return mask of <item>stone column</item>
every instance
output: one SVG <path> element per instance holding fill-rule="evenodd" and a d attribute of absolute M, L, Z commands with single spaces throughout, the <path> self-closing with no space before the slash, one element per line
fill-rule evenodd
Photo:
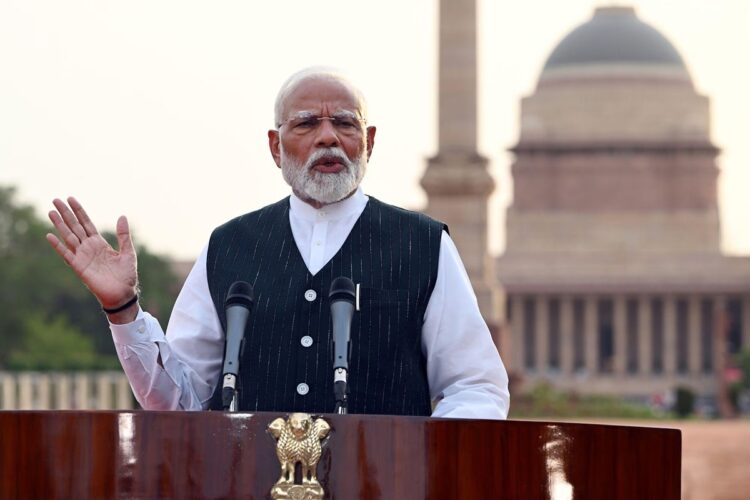
<path fill-rule="evenodd" d="M 29 373 L 21 373 L 18 375 L 19 395 L 19 403 L 18 410 L 29 410 L 33 409 L 33 375 Z"/>
<path fill-rule="evenodd" d="M 663 353 L 664 367 L 664 373 L 671 376 L 676 373 L 676 352 L 677 348 L 676 341 L 676 298 L 671 295 L 665 295 L 663 303 L 663 317 L 664 323 L 663 327 L 664 337 Z"/>
<path fill-rule="evenodd" d="M 108 373 L 101 373 L 96 375 L 96 388 L 97 394 L 95 407 L 102 410 L 113 409 L 112 392 L 112 384 L 111 375 Z"/>
<path fill-rule="evenodd" d="M 613 299 L 613 325 L 614 347 L 614 353 L 613 368 L 614 374 L 621 377 L 626 373 L 627 350 L 627 321 L 626 300 L 624 296 L 620 295 L 616 295 Z"/>
<path fill-rule="evenodd" d="M 51 400 L 50 381 L 50 376 L 47 374 L 39 374 L 36 376 L 37 388 L 37 398 L 35 406 L 35 409 L 45 410 L 49 410 L 53 408 Z"/>
<path fill-rule="evenodd" d="M 535 355 L 536 361 L 536 371 L 540 376 L 544 376 L 548 372 L 549 366 L 549 298 L 543 295 L 539 295 L 535 298 L 536 338 L 536 351 Z"/>
<path fill-rule="evenodd" d="M 90 395 L 89 390 L 89 379 L 87 373 L 78 373 L 74 375 L 75 408 L 75 409 L 80 410 L 90 409 L 89 399 Z"/>
<path fill-rule="evenodd" d="M 17 385 L 15 376 L 7 373 L 0 376 L 0 382 L 2 386 L 2 401 L 3 403 L 0 409 L 5 410 L 13 410 L 17 409 L 17 404 L 16 389 Z"/>
<path fill-rule="evenodd" d="M 687 320 L 688 329 L 687 333 L 688 337 L 688 372 L 695 377 L 701 374 L 701 297 L 697 295 L 691 295 L 688 300 L 688 322 Z"/>
<path fill-rule="evenodd" d="M 727 346 L 729 322 L 727 307 L 727 298 L 724 296 L 714 296 L 714 323 L 713 327 L 714 357 L 714 376 L 716 383 L 716 391 L 719 413 L 722 418 L 733 418 L 735 414 L 734 408 L 731 402 L 729 386 L 725 378 L 724 374 L 727 367 L 728 355 L 728 344 Z"/>
<path fill-rule="evenodd" d="M 116 409 L 123 410 L 128 410 L 133 408 L 133 401 L 131 388 L 125 375 L 121 374 L 117 379 L 115 384 L 116 394 Z"/>
<path fill-rule="evenodd" d="M 571 296 L 563 296 L 560 300 L 560 327 L 561 371 L 565 379 L 569 378 L 573 375 L 574 355 L 574 333 L 573 300 Z"/>
<path fill-rule="evenodd" d="M 441 149 L 447 152 L 456 151 L 475 151 L 477 143 L 477 69 L 476 0 L 440 0 L 439 17 L 438 116 L 438 138 Z"/>
<path fill-rule="evenodd" d="M 741 319 L 742 323 L 742 349 L 746 350 L 750 349 L 750 295 L 744 295 L 742 299 L 741 305 L 742 309 Z"/>
<path fill-rule="evenodd" d="M 511 332 L 513 340 L 513 350 L 508 371 L 516 373 L 523 373 L 525 369 L 524 358 L 525 360 L 525 345 L 524 341 L 525 325 L 525 319 L 523 307 L 523 297 L 518 295 L 513 295 L 510 297 L 511 319 Z"/>
<path fill-rule="evenodd" d="M 646 376 L 651 373 L 652 349 L 652 331 L 651 308 L 651 301 L 649 296 L 641 296 L 638 300 L 638 369 L 639 375 Z"/>
<path fill-rule="evenodd" d="M 438 154 L 430 159 L 421 183 L 427 195 L 428 203 L 425 212 L 449 225 L 453 239 L 460 253 L 476 295 L 481 312 L 497 340 L 498 330 L 505 320 L 503 293 L 495 271 L 494 258 L 488 254 L 488 200 L 496 185 L 488 170 L 488 160 L 477 152 L 476 0 L 440 0 L 439 19 L 438 118 Z"/>
<path fill-rule="evenodd" d="M 71 379 L 69 375 L 60 375 L 56 381 L 56 385 L 57 397 L 56 408 L 62 410 L 66 410 L 71 408 Z"/>
<path fill-rule="evenodd" d="M 593 376 L 598 373 L 598 316 L 596 296 L 587 296 L 584 300 L 584 340 L 585 362 L 586 370 L 589 376 Z"/>

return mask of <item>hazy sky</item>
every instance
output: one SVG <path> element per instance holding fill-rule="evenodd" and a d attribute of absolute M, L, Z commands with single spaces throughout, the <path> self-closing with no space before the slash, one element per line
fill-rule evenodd
<path fill-rule="evenodd" d="M 285 196 L 289 192 L 268 152 L 266 132 L 272 124 L 273 99 L 280 83 L 292 72 L 310 65 L 332 65 L 344 69 L 361 85 L 370 102 L 370 122 L 378 126 L 376 145 L 364 185 L 365 191 L 391 203 L 419 209 L 426 201 L 418 182 L 428 157 L 436 152 L 436 116 L 437 0 L 279 0 L 272 2 L 119 1 L 62 1 L 0 0 L 0 184 L 16 184 L 20 198 L 45 214 L 53 197 L 78 196 L 100 228 L 112 228 L 118 215 L 128 214 L 137 239 L 154 250 L 183 258 L 196 256 L 217 224 Z M 711 97 L 714 142 L 724 150 L 720 160 L 720 194 L 726 250 L 750 254 L 750 142 L 749 138 L 750 90 L 747 50 L 750 45 L 750 0 L 634 0 L 639 16 L 667 36 L 685 58 L 699 92 Z M 492 231 L 493 250 L 503 247 L 502 214 L 510 198 L 507 149 L 516 141 L 519 98 L 532 92 L 545 59 L 563 36 L 590 17 L 596 5 L 613 3 L 599 0 L 479 0 L 480 151 L 490 159 L 499 187 L 493 200 Z"/>

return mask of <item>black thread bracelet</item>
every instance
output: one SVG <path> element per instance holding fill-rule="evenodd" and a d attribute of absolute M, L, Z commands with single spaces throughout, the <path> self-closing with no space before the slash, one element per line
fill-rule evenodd
<path fill-rule="evenodd" d="M 102 307 L 103 311 L 108 314 L 112 314 L 120 312 L 128 308 L 134 304 L 139 300 L 139 296 L 137 293 L 134 297 L 129 300 L 124 304 L 118 307 L 109 309 Z"/>

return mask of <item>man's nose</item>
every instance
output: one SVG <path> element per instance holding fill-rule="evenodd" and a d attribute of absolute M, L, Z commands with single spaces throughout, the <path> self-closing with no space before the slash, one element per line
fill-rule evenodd
<path fill-rule="evenodd" d="M 339 139 L 337 131 L 332 122 L 332 120 L 327 119 L 323 119 L 318 122 L 316 141 L 316 144 L 321 147 L 333 147 L 339 145 Z"/>

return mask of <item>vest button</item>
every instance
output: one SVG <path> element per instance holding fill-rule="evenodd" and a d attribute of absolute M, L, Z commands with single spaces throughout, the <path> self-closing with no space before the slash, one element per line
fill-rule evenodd
<path fill-rule="evenodd" d="M 302 395 L 306 395 L 309 391 L 309 386 L 305 383 L 301 383 L 297 385 L 297 390 L 298 394 Z"/>
<path fill-rule="evenodd" d="M 313 340 L 311 336 L 305 336 L 303 337 L 302 337 L 300 342 L 303 347 L 308 347 L 312 346 L 313 342 Z"/>
<path fill-rule="evenodd" d="M 305 299 L 309 302 L 311 302 L 315 300 L 317 296 L 317 294 L 314 290 L 310 289 L 306 291 L 304 295 Z"/>

